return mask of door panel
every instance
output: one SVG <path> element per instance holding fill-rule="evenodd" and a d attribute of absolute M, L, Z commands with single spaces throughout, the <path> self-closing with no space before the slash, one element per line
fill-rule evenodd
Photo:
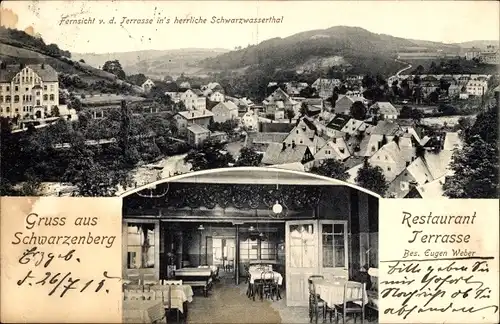
<path fill-rule="evenodd" d="M 318 229 L 316 220 L 309 220 L 307 221 L 289 221 L 285 223 L 286 229 L 286 298 L 287 306 L 308 306 L 308 277 L 318 272 Z"/>

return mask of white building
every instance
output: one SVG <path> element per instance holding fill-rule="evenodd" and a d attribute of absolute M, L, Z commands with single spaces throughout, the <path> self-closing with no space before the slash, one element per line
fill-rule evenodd
<path fill-rule="evenodd" d="M 151 90 L 155 85 L 155 84 L 151 79 L 147 79 L 141 86 L 141 87 L 145 93 L 149 93 Z"/>
<path fill-rule="evenodd" d="M 202 110 L 206 109 L 206 98 L 204 97 L 202 92 L 198 89 L 187 89 L 181 96 L 181 100 L 184 104 L 187 110 Z"/>
<path fill-rule="evenodd" d="M 487 90 L 488 86 L 486 80 L 471 80 L 467 83 L 466 87 L 466 91 L 469 95 L 474 96 L 481 96 L 485 94 Z"/>
<path fill-rule="evenodd" d="M 216 91 L 209 95 L 209 100 L 213 102 L 224 102 L 225 100 L 225 95 L 218 91 Z"/>
<path fill-rule="evenodd" d="M 256 113 L 252 110 L 250 110 L 243 115 L 240 120 L 242 126 L 249 130 L 256 130 L 258 127 L 258 117 Z"/>
<path fill-rule="evenodd" d="M 1 64 L 0 71 L 0 115 L 4 117 L 9 117 L 13 118 L 16 116 L 23 118 L 43 118 L 50 115 L 55 108 L 59 106 L 59 85 L 57 72 L 50 66 L 45 64 L 21 65 L 9 65 Z"/>

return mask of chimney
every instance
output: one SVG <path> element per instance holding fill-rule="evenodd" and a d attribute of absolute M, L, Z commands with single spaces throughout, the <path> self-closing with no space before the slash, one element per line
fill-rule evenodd
<path fill-rule="evenodd" d="M 41 64 L 41 69 L 44 69 L 45 65 L 44 67 L 44 63 Z"/>
<path fill-rule="evenodd" d="M 295 141 L 292 141 L 292 147 L 294 150 L 296 146 Z"/>
<path fill-rule="evenodd" d="M 332 142 L 335 143 L 336 143 L 336 138 L 334 138 L 336 137 L 332 138 Z"/>
<path fill-rule="evenodd" d="M 286 144 L 287 143 L 283 142 L 282 151 L 286 150 Z"/>
<path fill-rule="evenodd" d="M 192 113 L 192 117 L 194 117 L 195 113 L 193 111 Z"/>
<path fill-rule="evenodd" d="M 412 180 L 413 181 L 409 181 L 409 186 L 410 190 L 417 187 L 418 183 L 417 182 Z"/>

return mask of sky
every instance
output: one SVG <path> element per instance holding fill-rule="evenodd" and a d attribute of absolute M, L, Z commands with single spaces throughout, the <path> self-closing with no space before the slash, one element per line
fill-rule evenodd
<path fill-rule="evenodd" d="M 16 1 L 8 0 L 1 3 L 1 25 L 40 34 L 47 43 L 55 43 L 62 49 L 77 53 L 97 53 L 120 52 L 155 49 L 160 50 L 186 48 L 217 48 L 232 49 L 237 46 L 245 46 L 276 37 L 285 37 L 304 31 L 329 28 L 335 26 L 357 26 L 372 32 L 407 38 L 451 43 L 475 40 L 499 40 L 499 26 L 500 7 L 498 1 L 295 1 L 104 1 Z M 252 24 L 211 24 L 213 16 L 220 18 L 265 18 L 269 17 L 282 18 L 282 23 Z M 72 19 L 96 18 L 92 24 L 60 24 L 63 16 Z M 176 18 L 204 18 L 208 21 L 203 24 L 173 24 Z M 154 24 L 120 24 L 124 17 L 131 19 L 154 19 Z M 171 20 L 169 24 L 156 24 L 158 17 Z M 108 23 L 113 16 L 116 24 Z M 99 24 L 101 18 L 105 23 Z"/>

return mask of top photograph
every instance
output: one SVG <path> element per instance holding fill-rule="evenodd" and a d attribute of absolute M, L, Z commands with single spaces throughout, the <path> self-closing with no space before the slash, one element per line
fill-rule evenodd
<path fill-rule="evenodd" d="M 0 196 L 121 196 L 185 177 L 190 173 L 219 168 L 240 168 L 259 185 L 260 167 L 292 170 L 298 181 L 308 174 L 368 191 L 382 198 L 499 198 L 498 109 L 500 102 L 499 3 L 492 1 L 386 1 L 382 2 L 310 1 L 233 1 L 229 2 L 119 1 L 3 1 L 0 6 Z"/>

